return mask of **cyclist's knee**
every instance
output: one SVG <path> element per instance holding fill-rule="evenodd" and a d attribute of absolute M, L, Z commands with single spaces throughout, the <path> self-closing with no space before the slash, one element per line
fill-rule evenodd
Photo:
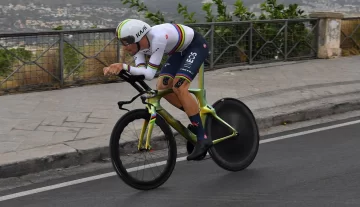
<path fill-rule="evenodd" d="M 159 77 L 158 81 L 156 87 L 157 85 L 157 90 L 162 90 L 171 88 L 173 84 L 173 79 L 171 77 L 167 76 L 161 76 L 163 77 Z"/>
<path fill-rule="evenodd" d="M 179 77 L 174 79 L 173 90 L 176 94 L 180 94 L 186 92 L 184 93 L 188 92 L 188 89 L 190 85 L 190 81 L 183 77 Z"/>

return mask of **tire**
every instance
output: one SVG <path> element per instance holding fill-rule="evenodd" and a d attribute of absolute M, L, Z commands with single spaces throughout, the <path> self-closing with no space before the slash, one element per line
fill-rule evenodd
<path fill-rule="evenodd" d="M 225 140 L 214 145 L 209 149 L 209 153 L 216 164 L 226 170 L 231 171 L 240 171 L 245 169 L 252 163 L 256 156 L 258 151 L 260 138 L 259 137 L 258 127 L 254 116 L 250 109 L 242 102 L 233 98 L 223 98 L 214 103 L 213 106 L 215 108 L 217 115 L 239 132 L 238 136 Z M 205 128 L 207 135 L 213 140 L 232 134 L 229 128 L 211 116 L 207 116 Z"/>
<path fill-rule="evenodd" d="M 128 124 L 137 119 L 143 119 L 148 120 L 150 119 L 150 115 L 146 109 L 136 109 L 128 112 L 119 119 L 113 129 L 110 139 L 110 154 L 113 167 L 119 177 L 128 185 L 133 188 L 140 190 L 149 190 L 157 188 L 167 181 L 171 175 L 174 169 L 176 163 L 177 153 L 176 142 L 173 134 L 169 126 L 159 114 L 157 114 L 155 123 L 159 126 L 161 130 L 165 135 L 166 138 L 169 142 L 169 150 L 168 154 L 167 163 L 162 173 L 158 177 L 153 180 L 149 181 L 140 181 L 133 178 L 129 174 L 123 165 L 119 155 L 120 153 L 119 145 L 122 133 L 124 129 Z"/>

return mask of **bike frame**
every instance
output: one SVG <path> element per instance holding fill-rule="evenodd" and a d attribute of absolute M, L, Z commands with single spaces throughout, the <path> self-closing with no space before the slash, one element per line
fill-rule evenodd
<path fill-rule="evenodd" d="M 147 88 L 147 91 L 143 91 L 141 92 L 136 84 L 129 82 L 141 93 L 137 97 L 143 93 L 148 93 L 149 95 L 142 96 L 143 103 L 145 103 L 149 112 L 151 116 L 149 121 L 144 121 L 142 129 L 139 138 L 138 149 L 145 149 L 142 145 L 145 134 L 146 129 L 148 126 L 148 131 L 146 135 L 146 140 L 145 147 L 146 151 L 151 149 L 150 142 L 152 132 L 156 119 L 157 113 L 172 127 L 187 140 L 195 144 L 197 140 L 196 135 L 194 134 L 186 127 L 179 121 L 170 114 L 161 106 L 160 101 L 164 96 L 168 94 L 173 93 L 173 89 L 155 90 L 150 89 L 143 81 L 139 83 L 145 88 Z M 231 129 L 232 133 L 233 134 L 213 140 L 213 144 L 216 144 L 220 142 L 230 138 L 238 135 L 237 130 L 232 127 L 217 115 L 215 109 L 210 105 L 208 103 L 206 99 L 206 89 L 204 89 L 204 64 L 202 64 L 199 71 L 198 76 L 198 88 L 190 89 L 189 87 L 189 92 L 195 96 L 198 102 L 200 110 L 200 117 L 204 128 L 206 119 L 210 115 L 212 116 L 226 126 Z M 130 102 L 126 103 L 131 103 L 135 98 Z"/>

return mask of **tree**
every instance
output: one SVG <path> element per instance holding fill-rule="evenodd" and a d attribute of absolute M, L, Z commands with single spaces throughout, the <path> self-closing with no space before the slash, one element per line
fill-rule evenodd
<path fill-rule="evenodd" d="M 288 27 L 283 27 L 283 23 L 261 22 L 254 22 L 252 30 L 256 30 L 253 34 L 253 38 L 250 38 L 249 35 L 243 37 L 242 41 L 238 41 L 243 34 L 248 30 L 249 24 L 243 23 L 235 24 L 230 27 L 226 25 L 217 25 L 215 28 L 213 51 L 216 57 L 220 55 L 226 46 L 226 42 L 232 45 L 231 48 L 227 48 L 229 54 L 240 54 L 237 59 L 245 59 L 240 57 L 249 56 L 250 51 L 254 51 L 252 55 L 257 55 L 258 60 L 267 59 L 270 57 L 277 57 L 279 53 L 278 47 L 282 54 L 285 38 L 285 28 L 287 29 L 287 42 L 293 45 L 300 40 L 305 42 L 305 38 L 309 33 L 302 22 L 289 22 Z M 257 17 L 245 7 L 242 0 L 237 0 L 234 4 L 234 11 L 231 13 L 227 11 L 227 6 L 223 0 L 212 0 L 212 2 L 202 4 L 202 10 L 205 11 L 205 22 L 238 22 L 255 20 L 276 19 L 291 19 L 306 18 L 304 11 L 299 8 L 298 4 L 291 4 L 287 7 L 283 4 L 278 4 L 276 0 L 265 0 L 261 5 L 261 14 Z M 145 12 L 145 17 L 155 24 L 165 23 L 170 21 L 165 20 L 164 16 L 159 10 L 154 13 L 149 10 L 144 3 L 139 3 L 139 0 L 122 0 L 122 4 L 130 4 L 130 8 L 136 7 L 138 12 Z M 184 18 L 182 23 L 190 25 L 199 21 L 194 18 L 194 12 L 189 12 L 187 7 L 178 2 L 177 12 Z M 207 27 L 203 27 L 193 26 L 194 29 L 203 34 L 210 29 Z M 231 61 L 234 61 L 234 57 L 223 57 L 218 61 L 223 63 Z M 302 46 L 297 53 L 301 53 L 307 49 Z M 256 37 L 257 34 L 262 32 L 261 37 Z M 250 39 L 252 39 L 252 48 L 250 48 Z M 272 40 L 276 47 L 268 42 Z M 213 7 L 216 7 L 216 12 L 214 15 Z M 263 38 L 267 39 L 264 42 Z"/>

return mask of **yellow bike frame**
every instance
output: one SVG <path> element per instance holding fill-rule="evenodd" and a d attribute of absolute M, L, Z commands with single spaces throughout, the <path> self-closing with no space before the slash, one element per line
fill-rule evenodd
<path fill-rule="evenodd" d="M 147 108 L 151 116 L 149 121 L 145 121 L 142 128 L 139 139 L 138 147 L 139 151 L 141 149 L 151 150 L 150 141 L 152 132 L 154 124 L 156 120 L 156 116 L 160 115 L 163 119 L 186 139 L 194 144 L 195 144 L 197 140 L 195 135 L 186 127 L 179 121 L 172 116 L 160 105 L 160 101 L 162 97 L 168 94 L 173 93 L 173 89 L 167 89 L 163 90 L 153 90 L 149 92 L 147 96 L 142 97 L 147 103 Z M 213 140 L 213 143 L 216 144 L 222 141 L 238 135 L 238 133 L 236 130 L 217 115 L 215 110 L 212 106 L 207 103 L 206 96 L 206 91 L 204 88 L 204 64 L 202 64 L 200 68 L 198 76 L 199 83 L 197 89 L 189 89 L 189 92 L 195 95 L 195 96 L 198 101 L 200 109 L 200 115 L 202 123 L 205 128 L 205 122 L 208 115 L 215 117 L 215 119 L 219 121 L 231 129 L 232 133 L 233 134 Z M 146 140 L 145 147 L 142 145 L 145 133 L 147 127 L 148 127 L 148 131 L 146 136 Z"/>

